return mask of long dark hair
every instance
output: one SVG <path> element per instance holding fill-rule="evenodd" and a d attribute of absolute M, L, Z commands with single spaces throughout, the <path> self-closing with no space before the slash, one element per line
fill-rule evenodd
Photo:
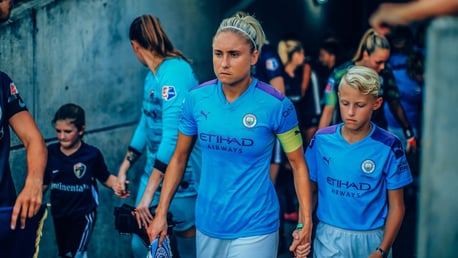
<path fill-rule="evenodd" d="M 129 32 L 129 36 L 130 40 L 134 40 L 138 42 L 140 46 L 151 51 L 153 51 L 158 55 L 164 58 L 171 57 L 180 57 L 189 62 L 190 61 L 182 52 L 175 48 L 165 32 L 162 27 L 158 18 L 151 15 L 145 14 L 133 20 L 131 24 Z"/>

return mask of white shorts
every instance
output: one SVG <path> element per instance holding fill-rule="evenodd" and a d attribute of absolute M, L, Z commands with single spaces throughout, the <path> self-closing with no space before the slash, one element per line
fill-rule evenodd
<path fill-rule="evenodd" d="M 383 228 L 365 231 L 355 231 L 338 228 L 325 223 L 319 222 L 317 226 L 315 238 L 313 242 L 314 258 L 328 257 L 339 258 L 337 257 L 346 258 L 354 258 L 367 257 L 376 250 L 382 241 L 384 232 Z M 388 252 L 388 257 L 392 257 L 391 252 Z"/>
<path fill-rule="evenodd" d="M 197 257 L 204 257 L 233 258 L 251 258 L 255 257 L 270 258 L 277 258 L 277 252 L 279 240 L 279 236 L 278 231 L 270 234 L 257 236 L 239 238 L 237 239 L 219 239 L 210 237 L 197 230 L 196 240 L 197 248 Z"/>

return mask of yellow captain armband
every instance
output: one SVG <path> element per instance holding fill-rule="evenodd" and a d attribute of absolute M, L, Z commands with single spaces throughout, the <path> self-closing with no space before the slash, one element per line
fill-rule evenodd
<path fill-rule="evenodd" d="M 287 153 L 297 150 L 302 144 L 303 143 L 299 127 L 297 126 L 286 132 L 285 133 L 277 134 L 277 136 L 286 154 Z"/>

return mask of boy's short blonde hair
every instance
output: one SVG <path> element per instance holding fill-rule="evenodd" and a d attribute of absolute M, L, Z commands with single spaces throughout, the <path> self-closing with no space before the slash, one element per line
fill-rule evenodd
<path fill-rule="evenodd" d="M 362 94 L 367 95 L 371 95 L 375 98 L 378 98 L 380 94 L 380 77 L 378 73 L 374 70 L 370 68 L 363 66 L 353 66 L 345 74 L 340 82 L 338 89 L 340 90 L 343 85 L 348 85 L 354 88 L 359 90 Z"/>

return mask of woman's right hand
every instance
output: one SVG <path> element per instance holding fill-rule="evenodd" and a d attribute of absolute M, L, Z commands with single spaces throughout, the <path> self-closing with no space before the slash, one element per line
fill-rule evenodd
<path fill-rule="evenodd" d="M 168 234 L 167 215 L 165 214 L 156 213 L 156 214 L 153 220 L 148 226 L 147 231 L 150 241 L 151 242 L 158 237 L 159 237 L 159 245 L 162 245 L 163 240 Z"/>
<path fill-rule="evenodd" d="M 152 201 L 152 195 L 147 194 L 143 193 L 145 194 L 142 197 L 135 210 L 135 214 L 137 222 L 139 228 L 145 227 L 146 228 L 150 223 L 153 219 L 153 216 L 150 211 L 149 208 Z"/>

